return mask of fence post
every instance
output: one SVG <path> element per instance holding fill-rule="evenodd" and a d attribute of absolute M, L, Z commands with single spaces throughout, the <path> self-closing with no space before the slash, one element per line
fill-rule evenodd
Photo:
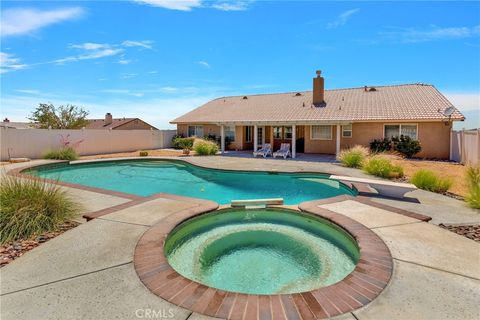
<path fill-rule="evenodd" d="M 465 128 L 463 128 L 461 132 L 460 139 L 460 162 L 461 164 L 465 164 Z"/>

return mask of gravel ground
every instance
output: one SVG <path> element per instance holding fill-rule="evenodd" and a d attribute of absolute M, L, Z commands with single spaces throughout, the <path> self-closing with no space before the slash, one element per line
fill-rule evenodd
<path fill-rule="evenodd" d="M 439 226 L 453 232 L 473 240 L 477 242 L 480 242 L 480 225 L 450 225 L 440 224 Z"/>

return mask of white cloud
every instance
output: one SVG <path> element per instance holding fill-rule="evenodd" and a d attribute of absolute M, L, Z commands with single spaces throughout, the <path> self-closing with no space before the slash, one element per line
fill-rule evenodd
<path fill-rule="evenodd" d="M 88 50 L 98 50 L 108 48 L 111 46 L 108 44 L 104 44 L 94 43 L 86 42 L 88 43 L 76 44 L 70 44 L 69 46 L 70 48 Z"/>
<path fill-rule="evenodd" d="M 480 92 L 469 92 L 465 93 L 453 92 L 448 93 L 448 91 L 445 95 L 454 106 L 462 112 L 476 110 L 480 110 Z"/>
<path fill-rule="evenodd" d="M 29 94 L 36 94 L 36 95 L 40 94 L 40 91 L 39 90 L 25 89 L 16 89 L 18 90 L 14 90 L 17 92 Z"/>
<path fill-rule="evenodd" d="M 145 93 L 141 92 L 134 92 L 128 89 L 104 89 L 106 90 L 101 90 L 101 92 L 115 94 L 125 94 L 131 96 L 139 97 L 143 97 Z"/>
<path fill-rule="evenodd" d="M 153 70 L 155 71 L 150 71 L 147 73 L 152 74 L 156 74 L 159 72 L 157 71 Z"/>
<path fill-rule="evenodd" d="M 401 43 L 414 43 L 434 41 L 438 40 L 461 39 L 476 37 L 480 36 L 480 24 L 472 27 L 442 27 L 431 25 L 430 27 L 425 29 L 411 28 L 388 28 L 391 30 L 379 32 L 380 37 L 392 42 Z"/>
<path fill-rule="evenodd" d="M 211 68 L 211 66 L 208 62 L 204 61 L 198 61 L 197 63 L 202 66 L 206 68 Z"/>
<path fill-rule="evenodd" d="M 69 62 L 74 62 L 84 60 L 97 59 L 105 57 L 114 56 L 119 54 L 123 52 L 124 51 L 123 49 L 115 48 L 104 48 L 106 49 L 96 50 L 88 50 L 93 52 L 91 52 L 91 53 L 87 51 L 87 53 L 82 54 L 54 60 L 53 63 L 59 64 L 63 64 Z"/>
<path fill-rule="evenodd" d="M 356 8 L 344 12 L 339 15 L 336 19 L 336 20 L 331 22 L 327 24 L 327 28 L 331 29 L 340 27 L 345 25 L 350 18 L 361 9 L 357 8 Z"/>
<path fill-rule="evenodd" d="M 215 3 L 211 5 L 211 7 L 222 11 L 244 11 L 248 9 L 249 3 L 250 2 L 244 1 L 224 1 L 216 3 Z"/>
<path fill-rule="evenodd" d="M 126 47 L 142 47 L 148 49 L 152 49 L 152 47 L 153 41 L 149 40 L 139 41 L 135 41 L 127 40 L 123 42 L 122 41 L 122 45 Z"/>
<path fill-rule="evenodd" d="M 120 59 L 116 62 L 119 64 L 126 65 L 126 64 L 130 64 L 132 61 L 133 60 L 124 59 Z"/>
<path fill-rule="evenodd" d="M 1 23 L 0 34 L 3 36 L 12 36 L 26 34 L 34 32 L 46 26 L 68 20 L 79 18 L 84 14 L 84 10 L 79 7 L 72 7 L 70 8 L 65 8 L 49 10 L 41 10 L 25 8 L 5 9 L 1 15 Z"/>
<path fill-rule="evenodd" d="M 191 11 L 193 7 L 194 8 L 202 6 L 201 5 L 201 1 L 199 0 L 135 0 L 135 2 L 143 4 L 145 4 L 156 7 L 159 7 L 167 9 L 185 11 Z"/>
<path fill-rule="evenodd" d="M 121 79 L 128 79 L 138 76 L 138 74 L 136 73 L 122 73 L 120 76 Z"/>
<path fill-rule="evenodd" d="M 20 59 L 16 57 L 12 54 L 1 52 L 0 53 L 0 74 L 25 68 L 28 66 L 25 64 L 20 63 Z"/>

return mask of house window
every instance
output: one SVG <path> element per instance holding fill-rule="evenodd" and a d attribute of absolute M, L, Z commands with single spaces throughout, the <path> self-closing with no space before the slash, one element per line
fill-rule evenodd
<path fill-rule="evenodd" d="M 274 139 L 282 139 L 282 127 L 273 127 L 273 135 Z"/>
<path fill-rule="evenodd" d="M 352 136 L 352 124 L 348 124 L 350 125 L 342 125 L 342 137 L 347 138 L 351 138 Z"/>
<path fill-rule="evenodd" d="M 398 137 L 401 135 L 408 136 L 413 139 L 417 139 L 417 129 L 418 129 L 416 124 L 399 124 L 397 125 L 385 125 L 384 128 L 384 137 L 387 138 Z"/>
<path fill-rule="evenodd" d="M 284 127 L 284 139 L 292 139 L 292 127 Z"/>
<path fill-rule="evenodd" d="M 225 138 L 229 140 L 227 141 L 234 142 L 235 140 L 235 126 L 225 126 L 224 128 Z"/>
<path fill-rule="evenodd" d="M 314 140 L 332 140 L 332 126 L 330 125 L 314 125 L 312 126 L 311 127 L 311 139 Z"/>
<path fill-rule="evenodd" d="M 253 128 L 254 127 L 248 126 L 244 128 L 246 129 L 245 133 L 245 141 L 246 143 L 250 143 L 252 142 Z"/>
<path fill-rule="evenodd" d="M 203 126 L 188 126 L 188 137 L 203 137 L 204 135 L 204 133 Z"/>

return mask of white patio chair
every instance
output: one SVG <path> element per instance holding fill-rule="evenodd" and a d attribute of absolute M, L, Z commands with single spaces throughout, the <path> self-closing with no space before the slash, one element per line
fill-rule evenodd
<path fill-rule="evenodd" d="M 291 158 L 290 148 L 290 144 L 288 143 L 282 143 L 280 149 L 274 153 L 273 152 L 273 157 L 275 158 L 278 156 L 282 156 L 285 160 L 289 155 Z"/>
<path fill-rule="evenodd" d="M 271 144 L 267 143 L 266 143 L 258 150 L 253 152 L 253 156 L 255 157 L 258 155 L 260 155 L 264 157 L 265 159 L 269 154 L 271 157 L 272 153 L 271 148 Z"/>

